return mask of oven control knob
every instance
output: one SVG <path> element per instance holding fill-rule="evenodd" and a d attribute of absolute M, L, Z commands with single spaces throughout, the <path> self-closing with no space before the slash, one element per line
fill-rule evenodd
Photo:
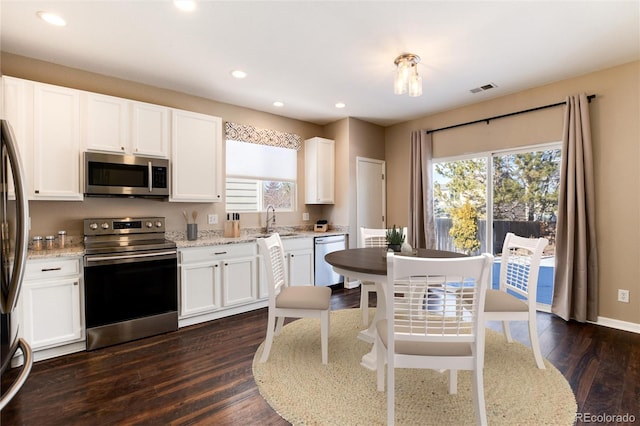
<path fill-rule="evenodd" d="M 155 224 L 155 225 L 157 228 L 161 228 L 162 227 L 162 223 L 161 221 L 157 221 Z"/>
<path fill-rule="evenodd" d="M 151 228 L 153 227 L 153 223 L 151 221 L 147 221 L 149 222 L 146 222 L 146 226 L 147 228 Z"/>
<path fill-rule="evenodd" d="M 109 229 L 110 226 L 109 223 L 105 222 L 103 223 L 102 223 L 101 227 L 103 227 L 101 228 L 105 230 Z"/>
<path fill-rule="evenodd" d="M 98 224 L 96 223 L 91 223 L 89 226 L 90 229 L 92 230 L 96 230 L 98 228 Z"/>

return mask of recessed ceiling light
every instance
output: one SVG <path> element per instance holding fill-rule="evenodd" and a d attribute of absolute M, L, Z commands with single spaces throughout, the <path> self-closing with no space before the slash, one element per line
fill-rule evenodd
<path fill-rule="evenodd" d="M 346 104 L 342 102 L 339 102 L 335 104 L 335 107 L 341 109 L 341 108 L 345 108 L 346 106 Z"/>
<path fill-rule="evenodd" d="M 274 101 L 273 104 L 273 106 L 278 107 L 283 107 L 284 105 L 285 104 L 281 101 Z"/>
<path fill-rule="evenodd" d="M 193 0 L 174 0 L 174 4 L 176 8 L 182 11 L 187 12 L 191 12 L 195 10 L 196 8 L 196 2 Z"/>
<path fill-rule="evenodd" d="M 247 73 L 243 71 L 239 70 L 235 70 L 231 72 L 231 74 L 232 76 L 238 79 L 242 79 L 246 77 L 247 75 Z"/>
<path fill-rule="evenodd" d="M 63 18 L 56 14 L 44 11 L 39 11 L 36 13 L 39 18 L 52 25 L 57 26 L 66 26 L 66 22 Z"/>

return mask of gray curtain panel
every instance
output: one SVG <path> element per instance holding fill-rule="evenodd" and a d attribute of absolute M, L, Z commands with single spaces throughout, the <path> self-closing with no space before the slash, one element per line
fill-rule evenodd
<path fill-rule="evenodd" d="M 432 135 L 423 130 L 411 132 L 411 159 L 410 182 L 409 217 L 408 233 L 411 246 L 417 248 L 427 248 L 436 249 L 436 244 L 433 205 L 432 177 Z"/>
<path fill-rule="evenodd" d="M 597 255 L 595 221 L 594 178 L 589 111 L 589 104 L 586 94 L 567 96 L 563 132 L 563 146 L 556 241 L 554 289 L 552 312 L 566 320 L 574 319 L 580 322 L 597 321 L 598 305 Z"/>

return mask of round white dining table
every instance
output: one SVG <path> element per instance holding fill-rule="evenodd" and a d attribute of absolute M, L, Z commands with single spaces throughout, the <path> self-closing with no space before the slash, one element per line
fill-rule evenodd
<path fill-rule="evenodd" d="M 326 255 L 325 260 L 331 265 L 335 272 L 346 277 L 375 283 L 377 298 L 377 304 L 374 317 L 368 328 L 359 333 L 358 338 L 369 343 L 374 343 L 372 350 L 363 356 L 361 362 L 362 366 L 371 370 L 376 370 L 375 326 L 378 320 L 386 318 L 386 309 L 387 253 L 387 248 L 357 248 L 335 251 Z M 417 249 L 417 257 L 430 258 L 441 258 L 464 257 L 464 254 L 441 250 L 427 249 Z"/>

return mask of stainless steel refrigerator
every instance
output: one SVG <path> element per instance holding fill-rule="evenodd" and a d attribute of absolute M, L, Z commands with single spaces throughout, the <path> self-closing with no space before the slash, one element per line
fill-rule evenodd
<path fill-rule="evenodd" d="M 27 342 L 19 336 L 17 319 L 14 313 L 20 292 L 26 263 L 28 246 L 28 206 L 23 169 L 16 143 L 11 127 L 6 120 L 0 120 L 0 242 L 1 246 L 0 299 L 0 375 L 4 376 L 6 371 L 10 368 L 12 359 L 17 352 L 21 350 L 23 361 L 20 372 L 12 382 L 2 386 L 6 380 L 0 380 L 0 411 L 14 397 L 26 381 L 33 363 L 32 351 Z M 15 199 L 10 199 L 10 191 L 15 194 Z M 13 181 L 13 188 L 9 185 Z"/>

